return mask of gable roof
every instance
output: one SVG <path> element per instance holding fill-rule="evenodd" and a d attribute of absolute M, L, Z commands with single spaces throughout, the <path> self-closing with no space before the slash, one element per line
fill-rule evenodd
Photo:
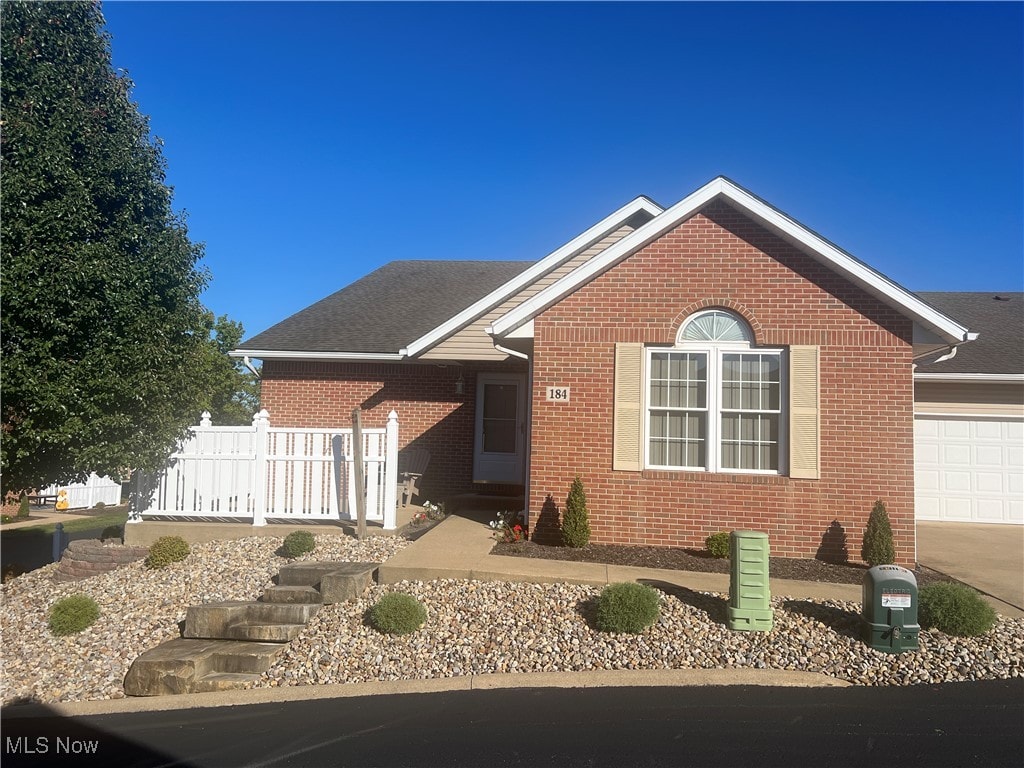
<path fill-rule="evenodd" d="M 977 340 L 958 348 L 955 356 L 940 363 L 931 358 L 920 360 L 914 378 L 923 379 L 952 378 L 956 379 L 977 378 L 1011 378 L 1024 379 L 1024 292 L 919 292 L 918 296 L 941 311 L 965 323 L 979 334 Z"/>
<path fill-rule="evenodd" d="M 516 307 L 494 322 L 488 330 L 492 335 L 500 337 L 516 330 L 578 288 L 694 215 L 711 201 L 719 198 L 888 305 L 915 321 L 915 339 L 934 348 L 946 344 L 956 344 L 971 340 L 974 334 L 912 293 L 730 180 L 719 176 L 565 277 Z"/>
<path fill-rule="evenodd" d="M 532 265 L 526 261 L 414 261 L 392 262 L 243 342 L 234 354 L 255 357 L 300 357 L 304 359 L 363 356 L 373 359 L 401 359 L 400 349 L 459 313 L 478 299 L 511 280 Z"/>
<path fill-rule="evenodd" d="M 665 210 L 647 197 L 638 196 L 539 261 L 395 261 L 243 342 L 231 355 L 261 358 L 403 360 L 424 352 L 486 313 L 623 226 L 639 226 Z"/>

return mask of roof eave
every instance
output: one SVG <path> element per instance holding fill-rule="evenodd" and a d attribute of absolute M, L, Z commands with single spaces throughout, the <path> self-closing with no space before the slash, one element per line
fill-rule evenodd
<path fill-rule="evenodd" d="M 371 362 L 375 361 L 388 362 L 397 362 L 405 359 L 405 355 L 397 353 L 337 352 L 283 350 L 235 349 L 228 352 L 229 356 L 240 358 L 246 357 L 264 360 L 342 361 Z"/>

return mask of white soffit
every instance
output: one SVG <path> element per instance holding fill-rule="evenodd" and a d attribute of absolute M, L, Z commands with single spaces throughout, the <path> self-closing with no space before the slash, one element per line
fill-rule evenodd
<path fill-rule="evenodd" d="M 720 196 L 733 207 L 751 217 L 773 232 L 891 306 L 950 343 L 959 343 L 975 337 L 968 330 L 883 275 L 859 261 L 724 177 L 718 177 L 688 196 L 568 275 L 501 317 L 490 326 L 489 333 L 502 336 L 554 304 L 628 255 L 664 234 L 698 212 L 707 203 Z"/>
<path fill-rule="evenodd" d="M 640 196 L 631 201 L 556 250 L 549 254 L 532 266 L 458 314 L 413 342 L 401 350 L 401 355 L 414 356 L 428 349 L 462 328 L 484 313 L 503 302 L 578 252 L 586 248 L 621 226 L 634 215 L 644 211 L 656 217 L 665 210 L 647 197 Z"/>

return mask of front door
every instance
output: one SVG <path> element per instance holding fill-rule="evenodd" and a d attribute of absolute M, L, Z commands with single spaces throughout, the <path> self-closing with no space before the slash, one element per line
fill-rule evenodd
<path fill-rule="evenodd" d="M 521 375 L 481 373 L 477 378 L 476 418 L 474 462 L 474 482 L 523 484 L 524 473 L 526 434 L 525 409 L 525 377 Z"/>

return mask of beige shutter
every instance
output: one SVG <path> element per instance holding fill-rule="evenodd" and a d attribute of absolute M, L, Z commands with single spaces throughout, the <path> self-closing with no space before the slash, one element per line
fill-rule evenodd
<path fill-rule="evenodd" d="M 819 348 L 815 346 L 802 346 L 796 345 L 789 348 L 790 367 L 790 432 L 789 436 L 790 450 L 790 460 L 789 475 L 794 478 L 815 479 L 820 478 L 820 430 L 819 407 Z"/>
<path fill-rule="evenodd" d="M 644 348 L 641 343 L 617 343 L 615 351 L 615 379 L 613 441 L 613 470 L 638 471 L 642 470 L 642 453 L 641 438 L 642 414 L 641 410 L 643 378 Z"/>

